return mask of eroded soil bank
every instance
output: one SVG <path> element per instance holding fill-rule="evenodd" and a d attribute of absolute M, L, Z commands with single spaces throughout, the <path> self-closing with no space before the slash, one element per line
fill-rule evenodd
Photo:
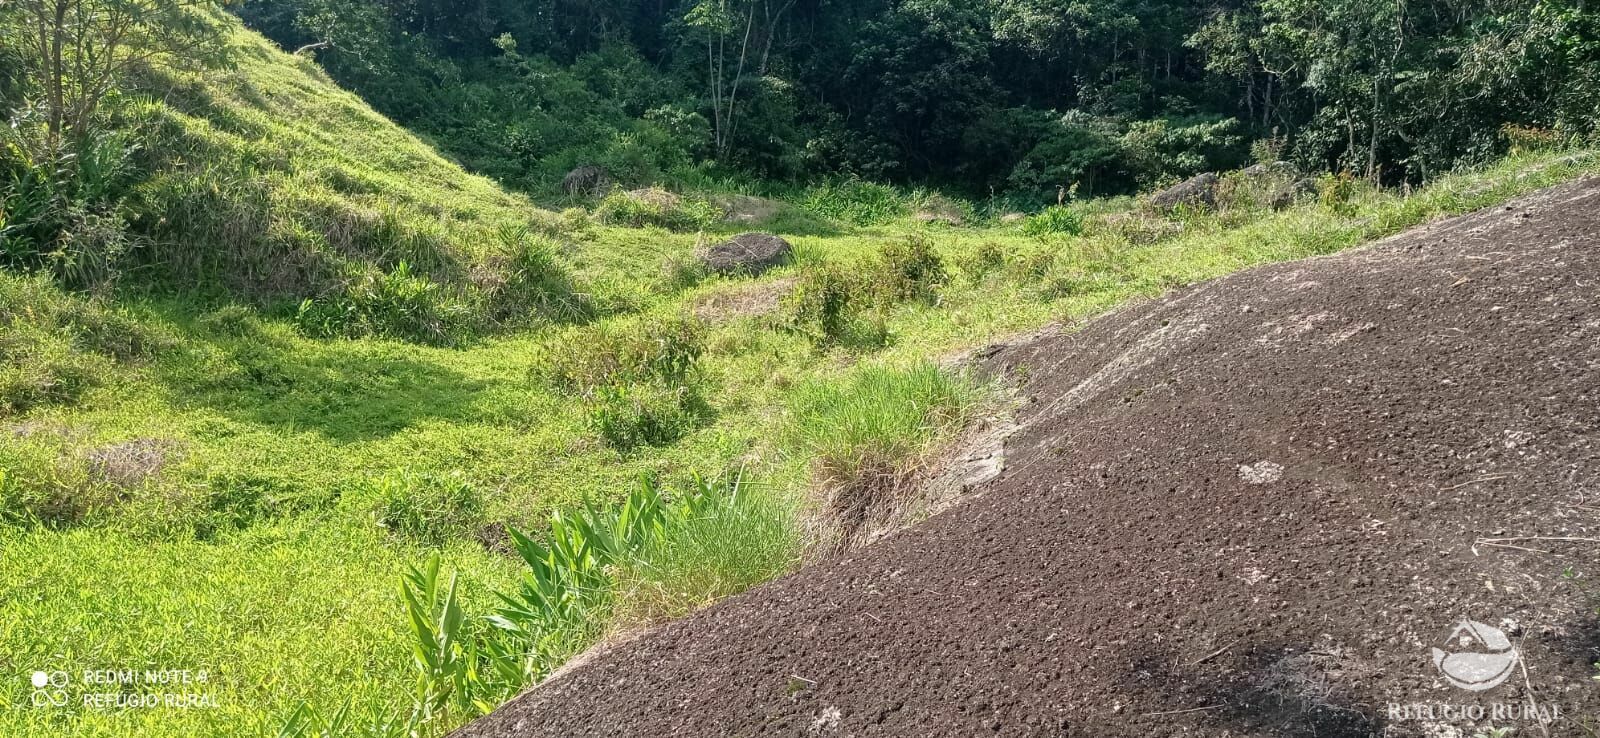
<path fill-rule="evenodd" d="M 1600 274 L 1600 180 L 1568 184 L 1503 207 L 1448 220 L 1342 255 L 1253 269 L 1118 311 L 1085 327 L 997 351 L 991 365 L 1017 378 L 1030 401 L 1006 447 L 1006 470 L 969 501 L 844 558 L 821 563 L 609 650 L 457 733 L 464 738 L 597 735 L 1456 736 L 1489 726 L 1518 728 L 1516 735 L 1588 736 L 1600 720 L 1600 650 Z M 1451 685 L 1462 664 L 1481 666 L 1497 685 L 1477 692 Z M 1467 618 L 1506 636 L 1514 656 L 1489 633 L 1462 645 L 1456 625 Z M 1525 714 L 1529 703 L 1560 718 L 1545 726 Z"/>

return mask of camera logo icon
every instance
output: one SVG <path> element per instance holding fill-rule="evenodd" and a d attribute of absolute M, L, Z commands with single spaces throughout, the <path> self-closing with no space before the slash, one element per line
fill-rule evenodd
<path fill-rule="evenodd" d="M 68 695 L 66 689 L 69 682 L 69 678 L 66 672 L 57 670 L 52 672 L 36 671 L 31 675 L 31 683 L 34 689 L 31 698 L 32 704 L 36 707 L 65 707 L 68 702 Z"/>

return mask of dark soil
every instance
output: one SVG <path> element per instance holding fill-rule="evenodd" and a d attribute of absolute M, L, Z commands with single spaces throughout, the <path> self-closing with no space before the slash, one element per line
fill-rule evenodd
<path fill-rule="evenodd" d="M 1516 737 L 1592 735 L 1600 707 L 1596 569 L 1600 560 L 1600 189 L 1593 180 L 1558 187 L 1509 206 L 1446 221 L 1341 255 L 1258 268 L 1121 310 L 1087 326 L 995 352 L 989 362 L 1019 378 L 1031 401 L 1006 447 L 1007 469 L 971 500 L 844 558 L 824 562 L 606 651 L 457 733 L 461 738 L 527 736 L 1465 736 L 1490 724 L 1517 728 Z M 1526 656 L 1511 680 L 1486 692 L 1450 687 L 1429 657 L 1463 617 L 1505 628 Z M 1532 720 L 1448 719 L 1443 707 L 1526 703 L 1529 699 L 1562 717 L 1544 728 Z M 1435 719 L 1390 711 L 1390 704 L 1433 706 Z"/>

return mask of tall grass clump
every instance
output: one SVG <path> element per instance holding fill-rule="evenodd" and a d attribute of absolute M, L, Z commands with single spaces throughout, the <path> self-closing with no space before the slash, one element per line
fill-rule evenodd
<path fill-rule="evenodd" d="M 705 229 L 722 217 L 721 210 L 712 202 L 702 197 L 682 196 L 660 189 L 652 188 L 630 192 L 617 189 L 608 194 L 596 207 L 595 215 L 603 223 L 637 228 L 651 226 L 677 231 L 692 231 Z"/>
<path fill-rule="evenodd" d="M 787 315 L 787 328 L 806 337 L 819 349 L 833 348 L 860 349 L 880 347 L 888 342 L 888 331 L 881 311 L 876 308 L 870 286 L 859 273 L 837 263 L 825 262 L 807 267 L 802 271 L 794 288 L 783 300 L 784 310 Z"/>
<path fill-rule="evenodd" d="M 667 319 L 642 318 L 587 326 L 564 332 L 542 347 L 533 372 L 557 391 L 577 396 L 584 405 L 589 425 L 611 448 L 626 452 L 642 446 L 668 445 L 706 422 L 712 411 L 705 397 L 706 380 L 699 361 L 705 349 L 704 325 L 693 319 L 680 317 Z"/>
<path fill-rule="evenodd" d="M 441 546 L 449 541 L 467 537 L 482 524 L 483 498 L 472 484 L 459 477 L 433 474 L 422 474 L 400 471 L 385 474 L 366 480 L 357 492 L 364 499 L 369 499 L 375 524 L 389 532 L 428 546 Z"/>
<path fill-rule="evenodd" d="M 690 513 L 679 517 L 670 528 L 671 534 L 651 538 L 619 574 L 618 617 L 626 624 L 647 624 L 675 619 L 779 576 L 795 566 L 798 560 L 798 540 L 793 507 L 764 488 L 736 481 L 732 483 L 698 482 L 684 508 Z"/>
<path fill-rule="evenodd" d="M 1031 216 L 1024 222 L 1022 230 L 1025 235 L 1038 237 L 1056 235 L 1077 236 L 1083 232 L 1084 218 L 1079 212 L 1067 206 L 1055 205 Z"/>
<path fill-rule="evenodd" d="M 416 680 L 410 716 L 385 721 L 378 735 L 412 735 L 420 726 L 446 724 L 487 712 L 529 684 L 538 682 L 603 636 L 621 614 L 628 625 L 680 615 L 780 575 L 797 563 L 799 544 L 789 511 L 736 477 L 695 481 L 687 490 L 670 491 L 648 476 L 618 505 L 555 512 L 539 532 L 507 531 L 525 568 L 516 589 L 496 593 L 499 604 L 490 614 L 473 616 L 464 610 L 456 577 L 442 575 L 437 554 L 403 576 L 401 589 L 409 620 Z M 320 736 L 330 725 L 348 721 L 338 715 L 324 716 L 304 706 L 289 717 L 285 735 Z"/>
<path fill-rule="evenodd" d="M 368 272 L 350 281 L 341 293 L 329 298 L 302 300 L 295 316 L 296 325 L 307 335 L 324 338 L 341 337 L 346 338 L 381 337 L 443 346 L 459 344 L 470 336 L 474 315 L 469 306 L 448 290 L 423 275 L 416 273 L 408 262 L 401 261 L 389 272 Z"/>
<path fill-rule="evenodd" d="M 786 437 L 793 451 L 811 460 L 814 489 L 820 500 L 822 537 L 837 536 L 836 545 L 847 546 L 861 538 L 872 527 L 887 522 L 912 501 L 905 488 L 916 476 L 934 440 L 960 426 L 974 405 L 978 392 L 965 377 L 950 374 L 929 363 L 905 367 L 863 366 L 841 381 L 814 381 L 797 387 L 790 398 Z"/>
<path fill-rule="evenodd" d="M 800 204 L 806 210 L 829 219 L 857 226 L 883 225 L 904 217 L 910 212 L 907 203 L 893 187 L 852 178 L 809 187 L 805 192 Z"/>
<path fill-rule="evenodd" d="M 906 238 L 887 242 L 880 247 L 877 261 L 869 268 L 868 282 L 876 292 L 881 302 L 894 303 L 917 300 L 932 302 L 940 288 L 948 282 L 949 276 L 942 259 L 925 236 L 913 235 Z"/>
<path fill-rule="evenodd" d="M 935 438 L 960 424 L 976 400 L 977 390 L 966 378 L 940 369 L 932 363 L 919 363 L 907 367 L 863 366 L 840 380 L 806 382 L 796 387 L 788 401 L 787 434 L 798 451 L 815 460 L 816 467 L 826 478 L 844 480 L 874 470 L 898 468 L 916 459 Z"/>
<path fill-rule="evenodd" d="M 0 417 L 24 413 L 42 406 L 74 403 L 85 392 L 114 375 L 116 365 L 146 358 L 167 341 L 128 316 L 102 306 L 97 300 L 65 293 L 42 277 L 19 277 L 0 273 Z"/>

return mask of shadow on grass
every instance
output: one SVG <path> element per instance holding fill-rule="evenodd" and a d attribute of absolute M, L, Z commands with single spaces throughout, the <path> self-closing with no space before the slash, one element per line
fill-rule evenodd
<path fill-rule="evenodd" d="M 417 348 L 400 343 L 340 341 L 297 342 L 264 329 L 254 316 L 235 316 L 218 321 L 215 316 L 231 311 L 227 307 L 203 318 L 173 316 L 176 321 L 189 324 L 187 334 L 197 343 L 183 360 L 163 362 L 157 375 L 173 395 L 174 405 L 210 408 L 238 420 L 290 431 L 313 431 L 341 444 L 385 438 L 427 420 L 461 421 L 476 417 L 475 398 L 488 384 L 427 360 Z"/>

